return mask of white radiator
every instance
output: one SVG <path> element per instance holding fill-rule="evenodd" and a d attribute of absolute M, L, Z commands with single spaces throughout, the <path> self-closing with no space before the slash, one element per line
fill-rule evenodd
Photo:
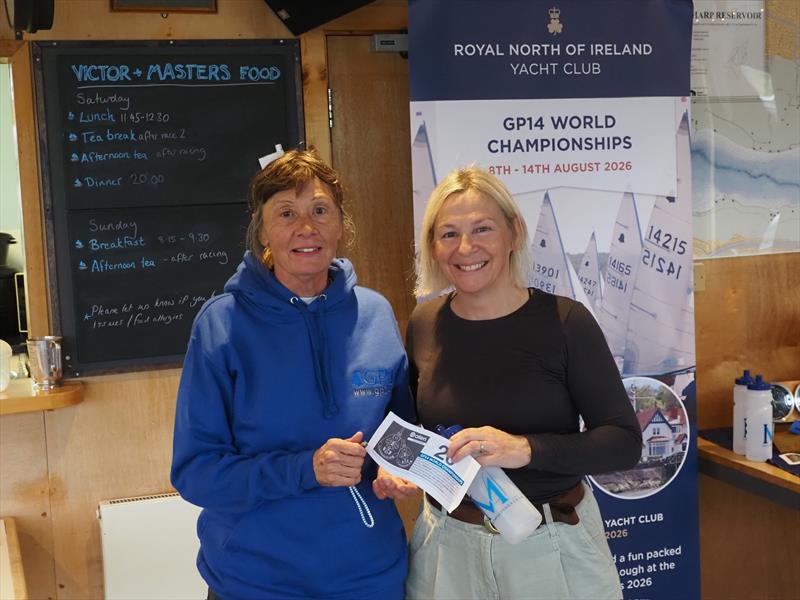
<path fill-rule="evenodd" d="M 201 509 L 185 501 L 175 493 L 102 501 L 98 508 L 101 534 L 105 595 L 106 600 L 205 600 L 207 593 L 207 586 L 198 573 L 195 564 L 199 543 L 196 533 L 196 521 Z"/>

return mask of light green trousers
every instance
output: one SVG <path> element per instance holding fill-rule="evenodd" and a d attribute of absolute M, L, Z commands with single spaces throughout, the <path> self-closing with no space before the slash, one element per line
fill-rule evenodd
<path fill-rule="evenodd" d="M 520 600 L 531 599 L 618 600 L 622 598 L 620 581 L 606 539 L 598 506 L 590 489 L 584 483 L 586 494 L 576 508 L 580 521 L 576 526 L 553 522 L 547 504 L 544 511 L 545 522 L 530 537 L 515 545 L 510 545 L 499 535 L 490 533 L 483 526 L 467 524 L 449 517 L 425 501 L 415 526 L 410 545 L 411 558 L 409 574 L 406 584 L 406 599 L 411 600 Z"/>

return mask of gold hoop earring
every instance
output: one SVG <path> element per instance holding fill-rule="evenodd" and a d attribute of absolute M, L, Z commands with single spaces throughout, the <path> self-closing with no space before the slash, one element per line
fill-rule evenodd
<path fill-rule="evenodd" d="M 262 252 L 261 259 L 264 265 L 271 269 L 273 264 L 271 250 L 267 244 Z"/>

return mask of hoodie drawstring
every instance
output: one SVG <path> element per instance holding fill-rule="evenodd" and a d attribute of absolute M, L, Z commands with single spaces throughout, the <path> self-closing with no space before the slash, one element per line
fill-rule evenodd
<path fill-rule="evenodd" d="M 331 370 L 329 349 L 327 341 L 325 322 L 325 303 L 327 296 L 323 293 L 317 297 L 316 301 L 320 302 L 316 313 L 316 325 L 306 303 L 300 298 L 295 296 L 290 299 L 290 303 L 297 308 L 304 319 L 313 353 L 313 359 L 315 378 L 323 397 L 323 416 L 327 419 L 333 418 L 338 412 L 338 405 L 335 400 L 328 376 Z M 359 513 L 361 520 L 365 527 L 370 528 L 374 527 L 374 519 L 368 505 L 355 486 L 349 486 L 349 491 Z"/>
<path fill-rule="evenodd" d="M 370 528 L 374 526 L 375 522 L 368 505 L 355 486 L 349 486 L 350 493 L 355 503 L 362 521 L 365 527 Z M 370 519 L 365 518 L 365 510 L 368 518 Z"/>
<path fill-rule="evenodd" d="M 338 412 L 338 405 L 335 399 L 328 375 L 330 371 L 330 353 L 328 348 L 325 324 L 325 303 L 327 296 L 322 293 L 316 300 L 320 303 L 317 312 L 316 323 L 305 303 L 298 297 L 292 297 L 290 301 L 299 311 L 305 322 L 313 355 L 312 359 L 317 386 L 322 393 L 323 401 L 323 416 L 327 419 L 333 418 Z"/>
<path fill-rule="evenodd" d="M 330 354 L 327 342 L 325 323 L 325 302 L 328 298 L 324 293 L 316 298 L 320 303 L 316 314 L 318 327 L 314 325 L 312 317 L 305 302 L 300 297 L 294 297 L 290 299 L 291 304 L 297 307 L 305 322 L 313 352 L 314 371 L 317 384 L 322 392 L 323 398 L 323 414 L 325 418 L 332 419 L 338 412 L 338 406 L 335 400 L 327 374 L 330 372 Z M 355 486 L 349 486 L 349 491 L 359 513 L 361 520 L 365 527 L 370 528 L 374 527 L 374 520 L 368 505 Z M 316 332 L 319 336 L 319 345 L 317 341 Z"/>

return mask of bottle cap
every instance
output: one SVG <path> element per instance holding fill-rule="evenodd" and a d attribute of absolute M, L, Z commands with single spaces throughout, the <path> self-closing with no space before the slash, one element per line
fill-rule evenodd
<path fill-rule="evenodd" d="M 463 429 L 463 427 L 457 424 L 446 427 L 440 424 L 434 428 L 437 434 L 448 439 L 453 435 L 459 431 Z"/>
<path fill-rule="evenodd" d="M 742 376 L 736 379 L 734 384 L 747 386 L 755 382 L 754 381 L 749 370 L 745 369 Z"/>
<path fill-rule="evenodd" d="M 771 383 L 763 381 L 762 377 L 759 373 L 756 377 L 754 382 L 748 385 L 748 390 L 761 391 L 766 391 L 771 390 Z"/>

